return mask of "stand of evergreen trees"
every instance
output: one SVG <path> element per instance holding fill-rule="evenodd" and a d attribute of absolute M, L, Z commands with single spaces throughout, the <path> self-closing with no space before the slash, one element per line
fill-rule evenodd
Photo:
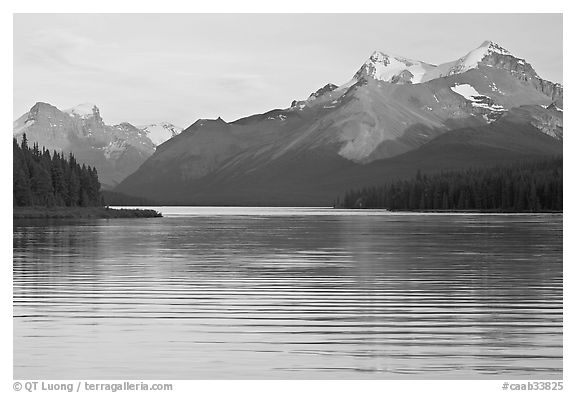
<path fill-rule="evenodd" d="M 43 147 L 41 151 L 36 143 L 30 148 L 25 134 L 24 133 L 20 146 L 14 137 L 13 142 L 13 206 L 20 206 L 103 206 L 103 201 L 100 191 L 100 185 L 96 168 L 78 164 L 71 153 L 67 158 L 55 151 L 52 155 Z"/>
<path fill-rule="evenodd" d="M 541 161 L 520 163 L 513 165 L 484 169 L 475 169 L 447 172 L 431 175 L 422 175 L 419 170 L 414 179 L 398 181 L 381 186 L 348 191 L 341 202 L 336 202 L 336 207 L 353 208 L 385 208 L 391 210 L 472 210 L 518 212 L 551 211 L 562 211 L 562 157 Z"/>

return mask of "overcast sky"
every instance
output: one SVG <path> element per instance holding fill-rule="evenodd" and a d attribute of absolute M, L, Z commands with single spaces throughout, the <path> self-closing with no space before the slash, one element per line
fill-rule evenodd
<path fill-rule="evenodd" d="M 293 99 L 302 99 L 329 82 L 340 84 L 347 82 L 375 49 L 435 64 L 457 59 L 487 40 L 493 40 L 517 56 L 526 59 L 542 78 L 562 83 L 562 16 L 558 14 L 241 14 L 234 15 L 220 14 L 17 14 L 14 19 L 14 119 L 26 112 L 37 101 L 49 102 L 62 110 L 87 101 L 98 105 L 105 123 L 114 124 L 125 121 L 138 125 L 167 120 L 185 128 L 199 118 L 222 118 L 227 121 L 277 108 L 287 108 Z"/>

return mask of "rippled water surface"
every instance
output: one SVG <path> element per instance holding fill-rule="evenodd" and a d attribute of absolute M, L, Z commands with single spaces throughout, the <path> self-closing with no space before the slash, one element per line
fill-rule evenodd
<path fill-rule="evenodd" d="M 432 215 L 317 209 L 162 208 L 165 218 L 67 221 L 23 221 L 14 223 L 14 377 L 18 379 L 304 379 L 313 378 L 456 379 L 556 379 L 562 377 L 562 215 Z"/>

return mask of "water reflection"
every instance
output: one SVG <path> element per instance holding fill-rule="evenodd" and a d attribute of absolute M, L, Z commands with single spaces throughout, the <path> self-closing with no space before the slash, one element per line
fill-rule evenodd
<path fill-rule="evenodd" d="M 14 228 L 14 375 L 17 379 L 68 378 L 168 378 L 172 379 L 229 378 L 495 378 L 541 379 L 562 378 L 562 215 L 356 215 L 278 209 L 267 215 L 239 211 L 229 214 L 205 215 L 201 209 L 161 219 L 58 222 L 17 222 Z"/>

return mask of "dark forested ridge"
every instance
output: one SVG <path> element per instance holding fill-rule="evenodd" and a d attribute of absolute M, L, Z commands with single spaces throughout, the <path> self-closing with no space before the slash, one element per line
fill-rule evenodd
<path fill-rule="evenodd" d="M 82 206 L 103 206 L 103 199 L 100 193 L 100 185 L 96 168 L 79 164 L 71 153 L 68 157 L 55 151 L 51 154 L 47 149 L 40 150 L 36 142 L 32 147 L 28 146 L 26 135 L 24 134 L 20 145 L 14 137 L 13 142 L 13 206 L 65 206 L 69 207 Z"/>
<path fill-rule="evenodd" d="M 103 207 L 105 200 L 100 190 L 100 184 L 96 168 L 91 167 L 84 164 L 80 165 L 72 154 L 67 157 L 55 151 L 51 154 L 44 148 L 40 149 L 37 143 L 29 147 L 25 133 L 20 144 L 13 138 L 13 219 L 26 219 L 90 218 L 110 218 L 161 217 L 161 214 L 153 210 L 127 209 L 111 209 Z"/>
<path fill-rule="evenodd" d="M 470 210 L 515 212 L 562 211 L 562 158 L 529 162 L 523 162 L 511 165 L 461 171 L 453 171 L 430 175 L 422 175 L 419 170 L 413 179 L 394 182 L 377 187 L 348 191 L 342 200 L 338 199 L 335 204 L 337 207 L 352 208 L 384 208 L 392 210 Z"/>

